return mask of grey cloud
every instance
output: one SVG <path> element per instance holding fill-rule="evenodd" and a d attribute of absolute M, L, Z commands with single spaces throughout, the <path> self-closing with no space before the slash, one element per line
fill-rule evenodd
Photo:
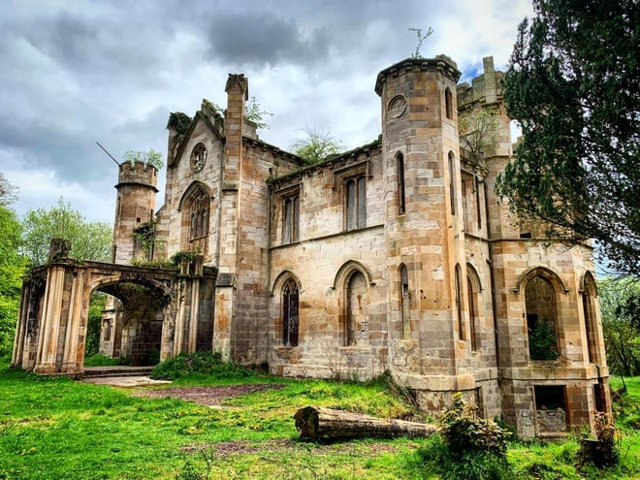
<path fill-rule="evenodd" d="M 314 29 L 307 34 L 301 30 L 298 24 L 293 20 L 287 20 L 268 14 L 247 13 L 245 14 L 228 14 L 215 16 L 212 20 L 209 31 L 209 39 L 211 43 L 210 52 L 211 57 L 230 64 L 237 64 L 272 65 L 282 62 L 292 61 L 296 63 L 313 63 L 324 60 L 328 53 L 330 44 L 327 29 Z"/>

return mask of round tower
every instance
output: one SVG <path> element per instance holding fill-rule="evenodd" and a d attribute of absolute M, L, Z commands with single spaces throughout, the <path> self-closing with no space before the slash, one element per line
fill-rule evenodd
<path fill-rule="evenodd" d="M 118 183 L 115 187 L 117 191 L 117 195 L 112 250 L 112 262 L 118 264 L 129 264 L 135 256 L 136 246 L 134 231 L 149 222 L 154 221 L 155 209 L 155 195 L 158 191 L 157 186 L 157 168 L 151 165 L 137 162 L 126 162 L 119 165 L 119 172 Z"/>

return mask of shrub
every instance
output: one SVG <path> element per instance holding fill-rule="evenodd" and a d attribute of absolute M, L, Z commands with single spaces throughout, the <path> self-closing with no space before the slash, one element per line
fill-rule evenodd
<path fill-rule="evenodd" d="M 196 374 L 215 375 L 219 378 L 228 377 L 246 377 L 252 375 L 252 371 L 246 368 L 226 362 L 222 362 L 221 355 L 216 352 L 201 351 L 189 354 L 184 352 L 176 356 L 159 363 L 153 370 L 150 378 L 174 380 L 180 377 L 192 374 Z"/>
<path fill-rule="evenodd" d="M 475 407 L 464 402 L 460 393 L 454 395 L 452 403 L 445 409 L 440 420 L 440 432 L 442 440 L 434 439 L 427 448 L 420 451 L 419 455 L 423 457 L 424 461 L 437 471 L 443 480 L 465 479 L 472 480 L 506 479 L 514 476 L 506 458 L 507 445 L 506 439 L 509 434 L 492 421 L 479 418 Z"/>
<path fill-rule="evenodd" d="M 507 441 L 508 433 L 498 426 L 495 422 L 478 417 L 476 407 L 468 404 L 464 401 L 461 394 L 458 393 L 454 395 L 452 403 L 445 409 L 440 420 L 440 430 L 447 446 L 454 457 L 467 453 L 485 452 L 500 458 L 506 458 Z"/>

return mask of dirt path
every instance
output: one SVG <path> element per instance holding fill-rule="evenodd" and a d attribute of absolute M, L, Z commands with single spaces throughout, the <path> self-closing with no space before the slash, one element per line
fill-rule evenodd
<path fill-rule="evenodd" d="M 253 393 L 265 391 L 271 389 L 279 389 L 284 388 L 284 384 L 243 384 L 218 387 L 200 387 L 178 388 L 171 388 L 139 392 L 140 396 L 155 398 L 177 398 L 209 406 L 220 406 L 225 399 Z"/>

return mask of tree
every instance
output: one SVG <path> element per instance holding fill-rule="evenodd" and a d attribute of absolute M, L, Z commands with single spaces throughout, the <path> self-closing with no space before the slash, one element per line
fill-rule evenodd
<path fill-rule="evenodd" d="M 26 260 L 18 253 L 21 242 L 21 226 L 15 213 L 7 207 L 16 199 L 16 188 L 8 182 L 2 173 L 0 173 L 0 357 L 11 353 L 14 333 L 19 308 L 21 285 L 26 266 Z"/>
<path fill-rule="evenodd" d="M 460 140 L 463 146 L 467 148 L 475 161 L 481 161 L 484 157 L 485 149 L 497 141 L 500 122 L 496 110 L 491 108 L 483 108 L 479 104 L 475 104 L 471 109 L 460 114 L 459 121 Z"/>
<path fill-rule="evenodd" d="M 257 129 L 270 129 L 270 126 L 266 119 L 271 116 L 273 116 L 273 113 L 263 110 L 257 100 L 255 96 L 252 96 L 246 104 L 244 118 L 255 123 Z"/>
<path fill-rule="evenodd" d="M 79 212 L 73 209 L 69 203 L 60 198 L 55 206 L 47 210 L 43 209 L 31 210 L 25 215 L 23 222 L 23 242 L 22 249 L 32 267 L 47 262 L 50 242 L 56 236 L 72 241 L 72 249 L 70 254 L 72 258 L 83 260 L 109 262 L 111 254 L 112 228 L 107 224 L 102 222 L 87 222 Z"/>
<path fill-rule="evenodd" d="M 542 220 L 547 226 L 549 234 L 573 244 L 595 238 L 600 256 L 618 271 L 636 275 L 640 266 L 640 78 L 640 5 L 637 0 L 534 0 L 535 18 L 530 22 L 526 19 L 520 24 L 518 37 L 503 84 L 507 113 L 521 125 L 523 136 L 516 150 L 516 159 L 507 166 L 497 185 L 497 192 L 507 198 L 516 212 L 523 218 Z"/>
<path fill-rule="evenodd" d="M 7 355 L 11 352 L 19 306 L 22 280 L 26 267 L 26 260 L 18 252 L 21 241 L 21 226 L 15 213 L 4 206 L 0 206 L 0 357 Z"/>
<path fill-rule="evenodd" d="M 17 199 L 16 191 L 17 193 L 17 188 L 8 181 L 5 176 L 1 171 L 0 173 L 0 206 L 5 207 L 10 204 L 15 202 Z"/>
<path fill-rule="evenodd" d="M 600 302 L 604 337 L 607 355 L 607 362 L 612 372 L 621 375 L 640 375 L 640 309 L 640 283 L 634 278 L 628 277 L 623 279 L 606 278 L 598 282 L 598 294 Z"/>
<path fill-rule="evenodd" d="M 340 153 L 343 147 L 340 141 L 335 139 L 330 133 L 330 129 L 320 128 L 315 128 L 306 127 L 300 130 L 305 134 L 305 138 L 294 143 L 291 147 L 294 153 L 302 158 L 307 164 L 315 164 Z"/>

